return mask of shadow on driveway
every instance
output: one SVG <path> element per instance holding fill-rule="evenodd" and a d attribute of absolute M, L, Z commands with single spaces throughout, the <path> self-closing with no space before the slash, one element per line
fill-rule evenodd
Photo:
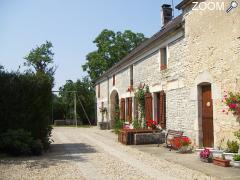
<path fill-rule="evenodd" d="M 91 146 L 88 145 L 83 143 L 67 143 L 65 144 L 51 144 L 50 147 L 49 151 L 41 156 L 37 156 L 19 157 L 5 157 L 1 159 L 0 160 L 0 164 L 10 165 L 13 164 L 17 165 L 26 164 L 28 168 L 47 168 L 50 166 L 57 166 L 57 164 L 61 163 L 85 161 L 89 161 L 88 160 L 86 155 L 89 153 L 97 153 L 96 149 Z"/>

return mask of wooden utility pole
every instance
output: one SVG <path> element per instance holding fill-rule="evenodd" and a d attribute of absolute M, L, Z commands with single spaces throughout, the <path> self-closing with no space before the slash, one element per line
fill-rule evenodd
<path fill-rule="evenodd" d="M 77 107 L 76 100 L 76 91 L 74 91 L 74 117 L 76 125 L 77 128 L 77 116 L 76 105 Z"/>

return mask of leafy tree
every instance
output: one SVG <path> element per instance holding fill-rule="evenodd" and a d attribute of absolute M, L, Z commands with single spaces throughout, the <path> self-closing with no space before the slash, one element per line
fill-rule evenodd
<path fill-rule="evenodd" d="M 53 76 L 55 72 L 55 66 L 51 66 L 49 65 L 53 64 L 53 59 L 54 53 L 52 52 L 52 48 L 53 46 L 51 42 L 48 41 L 40 46 L 38 46 L 34 49 L 32 49 L 28 55 L 23 58 L 27 61 L 23 64 L 30 67 L 32 67 L 35 69 L 36 73 L 37 74 L 42 73 L 40 74 L 45 74 L 52 78 L 53 80 Z"/>
<path fill-rule="evenodd" d="M 84 77 L 82 80 L 78 80 L 75 82 L 71 81 L 73 80 L 68 80 L 65 85 L 61 86 L 59 90 L 60 90 L 59 95 L 58 97 L 55 97 L 53 109 L 54 113 L 54 119 L 56 119 L 56 117 L 63 118 L 69 118 L 73 119 L 74 117 L 74 108 L 73 110 L 74 104 L 74 96 L 73 92 L 68 92 L 71 91 L 77 91 L 77 116 L 83 123 L 84 124 L 88 124 L 88 121 L 81 106 L 80 101 L 84 107 L 87 114 L 92 124 L 94 123 L 95 116 L 94 112 L 95 102 L 95 95 L 92 83 L 91 82 L 88 77 Z"/>
<path fill-rule="evenodd" d="M 94 51 L 89 53 L 86 57 L 86 61 L 87 61 L 82 67 L 84 71 L 87 71 L 92 81 L 94 81 L 100 76 L 108 69 L 128 54 L 135 48 L 138 46 L 146 39 L 142 33 L 135 33 L 129 30 L 124 31 L 123 33 L 121 32 L 116 32 L 106 29 L 99 34 L 93 42 L 97 45 L 97 50 Z"/>

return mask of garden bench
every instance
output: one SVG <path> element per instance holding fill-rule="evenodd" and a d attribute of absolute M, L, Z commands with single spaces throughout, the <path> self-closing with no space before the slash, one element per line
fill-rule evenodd
<path fill-rule="evenodd" d="M 166 146 L 170 148 L 169 150 L 171 151 L 172 147 L 171 140 L 176 137 L 182 137 L 183 133 L 183 131 L 178 131 L 169 129 L 167 132 L 166 139 L 165 138 Z"/>

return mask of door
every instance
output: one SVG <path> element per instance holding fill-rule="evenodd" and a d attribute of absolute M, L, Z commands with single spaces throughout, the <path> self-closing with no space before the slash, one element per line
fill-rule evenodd
<path fill-rule="evenodd" d="M 206 147 L 213 147 L 214 136 L 213 135 L 213 109 L 212 100 L 211 85 L 205 85 L 207 86 L 202 86 L 202 124 L 203 142 L 203 146 Z"/>
<path fill-rule="evenodd" d="M 123 98 L 121 98 L 121 109 L 120 113 L 121 117 L 119 117 L 123 120 L 125 120 L 125 99 Z"/>
<path fill-rule="evenodd" d="M 145 120 L 147 121 L 151 119 L 152 119 L 152 97 L 151 93 L 146 93 L 145 96 Z"/>
<path fill-rule="evenodd" d="M 127 119 L 130 124 L 132 121 L 132 98 L 130 97 L 131 98 L 127 98 L 128 107 L 128 111 L 126 112 L 128 112 L 127 115 Z"/>

